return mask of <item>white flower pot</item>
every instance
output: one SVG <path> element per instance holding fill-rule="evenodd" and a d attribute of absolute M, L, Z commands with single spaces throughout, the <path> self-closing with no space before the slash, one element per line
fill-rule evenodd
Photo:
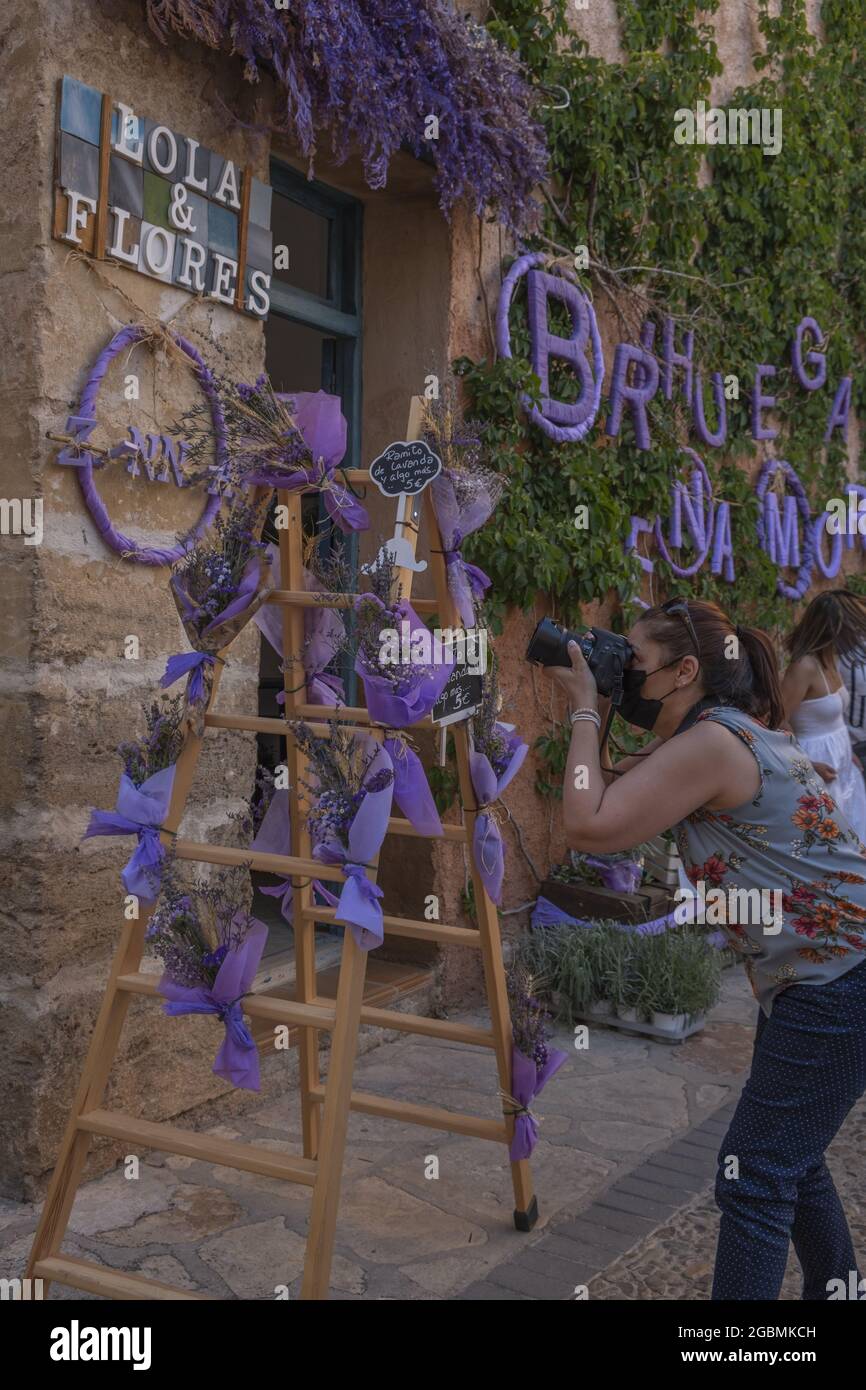
<path fill-rule="evenodd" d="M 651 1020 L 653 1026 L 664 1032 L 674 1035 L 682 1033 L 686 1025 L 686 1015 L 652 1011 Z"/>

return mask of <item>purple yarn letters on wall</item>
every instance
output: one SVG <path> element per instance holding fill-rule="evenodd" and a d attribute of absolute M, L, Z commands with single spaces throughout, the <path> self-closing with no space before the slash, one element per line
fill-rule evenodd
<path fill-rule="evenodd" d="M 651 446 L 647 406 L 657 391 L 659 380 L 659 368 L 655 357 L 643 347 L 620 343 L 616 350 L 610 395 L 610 411 L 605 428 L 607 434 L 614 437 L 618 435 L 622 424 L 623 407 L 627 404 L 632 411 L 637 448 L 648 451 Z M 630 384 L 626 381 L 630 363 L 635 363 L 635 380 Z"/>
<path fill-rule="evenodd" d="M 553 440 L 560 443 L 579 442 L 592 430 L 598 412 L 604 375 L 604 361 L 601 340 L 593 306 L 576 284 L 562 275 L 554 275 L 536 269 L 549 263 L 545 253 L 534 253 L 517 258 L 503 282 L 496 318 L 496 342 L 500 355 L 509 360 L 512 356 L 509 323 L 510 303 L 519 281 L 526 272 L 532 367 L 541 382 L 541 408 L 533 406 L 525 394 L 521 400 L 531 419 Z M 549 360 L 553 356 L 568 362 L 574 368 L 581 385 L 581 395 L 575 403 L 552 400 L 549 393 Z M 551 296 L 566 306 L 571 319 L 572 331 L 567 339 L 550 332 L 548 324 L 548 302 Z M 592 348 L 592 368 L 584 354 L 588 337 Z"/>
<path fill-rule="evenodd" d="M 700 372 L 695 372 L 692 402 L 692 415 L 695 431 L 704 445 L 711 447 L 719 447 L 724 444 L 727 436 L 727 415 L 722 373 L 714 372 L 711 378 L 712 388 L 717 416 L 717 430 L 713 433 L 707 426 L 704 407 L 702 378 Z"/>
<path fill-rule="evenodd" d="M 841 427 L 843 439 L 847 443 L 848 433 L 848 425 L 851 402 L 852 377 L 846 376 L 841 381 L 835 395 L 828 420 L 823 442 L 829 442 L 833 429 Z"/>
<path fill-rule="evenodd" d="M 812 350 L 806 354 L 805 361 L 817 367 L 817 374 L 811 378 L 805 371 L 803 352 L 803 336 L 808 332 L 818 344 L 823 341 L 823 333 L 814 318 L 805 316 L 797 327 L 792 345 L 792 363 L 794 374 L 799 384 L 805 389 L 810 391 L 817 390 L 825 384 L 827 373 L 826 354 Z"/>
<path fill-rule="evenodd" d="M 761 412 L 763 408 L 772 408 L 776 402 L 775 396 L 764 395 L 761 388 L 764 376 L 776 376 L 776 367 L 770 364 L 761 364 L 756 367 L 751 404 L 752 435 L 754 439 L 774 439 L 779 431 L 762 425 Z"/>
<path fill-rule="evenodd" d="M 80 484 L 85 501 L 103 540 L 126 559 L 154 567 L 173 564 L 185 554 L 214 519 L 222 502 L 218 491 L 209 496 L 201 516 L 177 546 L 162 548 L 141 547 L 136 541 L 115 529 L 93 477 L 93 457 L 84 447 L 75 461 Z M 98 392 L 110 364 L 124 349 L 152 336 L 152 330 L 145 325 L 131 324 L 119 331 L 98 356 L 82 393 L 77 415 L 70 418 L 69 428 L 74 431 L 78 442 L 85 440 L 96 423 L 95 411 Z M 180 335 L 172 332 L 172 337 L 189 359 L 201 388 L 209 403 L 214 432 L 215 457 L 217 469 L 224 467 L 227 461 L 224 417 L 212 375 L 195 347 Z M 73 462 L 67 448 L 58 460 L 65 463 Z"/>

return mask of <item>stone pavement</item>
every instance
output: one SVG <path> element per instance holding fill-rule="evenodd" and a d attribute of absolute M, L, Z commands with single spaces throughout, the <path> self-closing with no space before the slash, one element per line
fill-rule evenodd
<path fill-rule="evenodd" d="M 540 1119 L 540 1138 L 531 1163 L 541 1216 L 532 1233 L 517 1233 L 512 1222 L 513 1194 L 505 1149 L 487 1142 L 358 1114 L 351 1116 L 330 1297 L 344 1300 L 571 1299 L 577 1285 L 587 1284 L 590 1298 L 707 1298 L 717 1221 L 712 1195 L 715 1154 L 751 1061 L 756 1006 L 740 967 L 723 972 L 723 995 L 704 1031 L 675 1046 L 594 1026 L 587 1050 L 576 1050 L 567 1029 L 558 1028 L 555 1043 L 569 1050 L 569 1060 L 532 1107 Z M 120 1167 L 83 1187 L 75 1203 L 65 1252 L 228 1299 L 272 1299 L 283 1284 L 293 1299 L 300 1290 L 309 1189 L 183 1157 L 145 1153 L 137 1180 L 127 1180 Z M 492 1117 L 500 1113 L 490 1052 L 485 1049 L 392 1033 L 356 1063 L 356 1088 Z M 228 1124 L 206 1125 L 210 1132 L 253 1141 L 278 1151 L 300 1152 L 299 1105 L 295 1089 L 264 1102 L 258 1097 Z M 831 1149 L 830 1158 L 855 1229 L 863 1240 L 863 1183 L 855 1158 L 866 1129 L 866 1109 L 861 1105 Z M 0 1202 L 0 1276 L 21 1275 L 37 1213 L 33 1206 Z M 83 1298 L 77 1291 L 53 1286 L 50 1298 Z M 461 1012 L 460 1019 L 483 1024 L 486 1015 L 480 1009 Z"/>

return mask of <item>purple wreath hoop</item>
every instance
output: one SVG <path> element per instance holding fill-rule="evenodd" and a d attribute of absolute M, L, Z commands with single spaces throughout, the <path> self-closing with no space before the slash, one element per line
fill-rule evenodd
<path fill-rule="evenodd" d="M 94 480 L 92 459 L 83 443 L 77 470 L 83 496 L 103 541 L 127 559 L 155 567 L 172 564 L 183 557 L 215 517 L 221 503 L 219 492 L 210 497 L 201 516 L 179 544 L 169 548 L 144 548 L 115 528 Z M 125 348 L 151 335 L 151 331 L 146 325 L 132 324 L 120 330 L 97 357 L 81 396 L 77 416 L 72 418 L 77 424 L 80 438 L 85 439 L 95 424 L 95 406 L 100 387 L 110 364 Z M 209 402 L 214 431 L 217 467 L 226 463 L 226 433 L 223 413 L 212 377 L 204 361 L 194 346 L 180 335 L 172 332 L 173 339 L 194 365 L 199 386 Z"/>
<path fill-rule="evenodd" d="M 705 547 L 698 557 L 691 565 L 681 566 L 672 558 L 662 535 L 661 518 L 657 516 L 653 528 L 657 547 L 663 559 L 678 577 L 689 577 L 697 573 L 708 557 L 712 543 L 715 519 L 713 504 L 712 484 L 703 461 L 695 451 L 684 446 L 681 451 L 689 456 L 698 469 L 705 487 L 710 509 L 706 529 Z M 681 486 L 685 492 L 688 487 L 676 480 L 674 486 Z"/>
<path fill-rule="evenodd" d="M 810 587 L 814 558 L 814 535 L 811 523 L 812 519 L 807 494 L 795 470 L 787 461 L 770 459 L 763 465 L 756 489 L 756 495 L 759 505 L 757 524 L 757 533 L 759 545 L 766 553 L 768 540 L 763 514 L 763 502 L 775 474 L 780 468 L 790 485 L 797 500 L 798 510 L 803 521 L 803 556 L 795 585 L 788 584 L 780 575 L 777 581 L 777 593 L 793 601 L 801 599 Z"/>
<path fill-rule="evenodd" d="M 561 426 L 546 418 L 538 407 L 532 404 L 527 394 L 522 394 L 521 403 L 531 419 L 556 443 L 581 442 L 594 426 L 599 409 L 604 372 L 603 351 L 595 313 L 591 302 L 584 296 L 593 353 L 593 377 L 594 387 L 592 403 L 587 405 L 585 418 L 573 425 Z M 509 319 L 511 303 L 517 284 L 526 272 L 534 268 L 547 265 L 548 257 L 543 251 L 520 256 L 510 268 L 502 285 L 496 313 L 496 344 L 499 354 L 506 359 L 512 359 Z M 574 276 L 564 274 L 562 279 L 580 289 Z"/>

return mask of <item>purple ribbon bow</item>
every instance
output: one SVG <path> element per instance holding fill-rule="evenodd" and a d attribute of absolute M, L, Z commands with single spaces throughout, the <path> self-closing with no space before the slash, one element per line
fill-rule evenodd
<path fill-rule="evenodd" d="M 519 770 L 528 752 L 528 746 L 510 726 L 497 722 L 494 727 L 499 732 L 507 735 L 508 761 L 502 772 L 498 776 L 486 755 L 474 749 L 469 754 L 470 774 L 479 809 L 495 801 Z M 501 893 L 504 874 L 504 848 L 498 826 L 489 815 L 482 811 L 476 816 L 473 834 L 473 856 L 484 885 L 492 901 L 498 905 L 501 901 Z"/>
<path fill-rule="evenodd" d="M 260 484 L 290 491 L 311 487 L 319 488 L 331 520 L 345 533 L 369 528 L 370 520 L 366 510 L 348 489 L 334 479 L 335 470 L 345 454 L 347 443 L 347 424 L 340 407 L 340 398 L 320 390 L 316 392 L 278 393 L 278 399 L 294 403 L 295 422 L 314 460 L 309 467 L 289 467 L 281 471 L 279 465 L 270 465 L 246 475 L 245 483 Z"/>
<path fill-rule="evenodd" d="M 516 1048 L 512 1046 L 512 1097 L 523 1107 L 528 1107 L 532 1099 L 541 1092 L 548 1080 L 556 1073 L 566 1060 L 567 1054 L 559 1049 L 549 1049 L 547 1062 L 541 1068 Z M 515 1116 L 514 1134 L 509 1151 L 510 1160 L 515 1161 L 528 1158 L 536 1145 L 538 1137 L 538 1123 L 528 1110 Z"/>
<path fill-rule="evenodd" d="M 127 892 L 146 902 L 153 901 L 158 894 L 158 888 L 165 851 L 160 839 L 160 829 L 169 809 L 175 770 L 174 764 L 151 775 L 137 788 L 126 773 L 121 775 L 115 812 L 93 811 L 83 839 L 98 836 L 138 835 L 138 845 L 123 870 L 121 877 Z"/>
<path fill-rule="evenodd" d="M 445 550 L 444 555 L 449 588 L 455 600 L 465 626 L 473 627 L 475 623 L 475 600 L 481 600 L 493 581 L 481 568 L 463 558 L 460 546 L 463 539 L 462 533 L 458 530 L 454 533 L 453 547 Z"/>
<path fill-rule="evenodd" d="M 267 938 L 267 927 L 257 920 L 237 948 L 226 952 L 212 988 L 181 986 L 164 973 L 157 989 L 167 1001 L 163 1007 L 166 1014 L 176 1016 L 193 1013 L 215 1013 L 225 1027 L 225 1036 L 214 1061 L 213 1072 L 235 1086 L 256 1091 L 260 1090 L 260 1075 L 258 1049 L 244 1021 L 241 1001 L 251 988 Z"/>
<path fill-rule="evenodd" d="M 215 656 L 206 652 L 191 652 L 170 656 L 167 661 L 165 672 L 160 681 L 160 688 L 168 688 L 188 673 L 187 697 L 190 704 L 199 705 L 203 703 L 206 697 L 206 690 L 204 678 L 204 667 L 215 665 Z"/>
<path fill-rule="evenodd" d="M 327 901 L 336 908 L 335 921 L 349 925 L 360 949 L 369 950 L 381 945 L 384 935 L 382 911 L 378 900 L 384 896 L 382 890 L 367 878 L 363 868 L 378 852 L 383 841 L 391 811 L 394 783 L 379 791 L 366 793 L 348 831 L 348 849 L 331 836 L 320 840 L 313 849 L 313 858 L 325 863 L 341 865 L 346 878 L 338 900 L 329 890 L 321 888 Z M 394 769 L 385 747 L 379 747 L 371 763 L 366 777 L 369 781 L 384 769 Z"/>

